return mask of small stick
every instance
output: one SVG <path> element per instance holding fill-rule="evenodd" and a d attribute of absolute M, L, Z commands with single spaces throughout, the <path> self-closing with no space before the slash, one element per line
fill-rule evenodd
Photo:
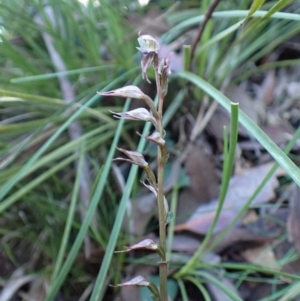
<path fill-rule="evenodd" d="M 210 6 L 205 14 L 203 22 L 201 23 L 196 37 L 192 45 L 191 50 L 190 69 L 191 71 L 191 66 L 195 51 L 197 45 L 201 39 L 203 33 L 205 28 L 208 21 L 211 17 L 213 13 L 220 1 L 221 0 L 214 0 L 214 1 Z"/>

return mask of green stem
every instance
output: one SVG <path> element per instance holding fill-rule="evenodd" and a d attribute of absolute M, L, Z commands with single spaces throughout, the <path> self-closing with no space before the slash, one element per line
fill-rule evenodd
<path fill-rule="evenodd" d="M 166 250 L 166 215 L 164 203 L 163 187 L 164 167 L 165 164 L 158 161 L 158 177 L 157 175 L 158 183 L 158 203 L 159 225 L 159 230 L 160 244 L 164 251 Z M 165 251 L 163 257 L 161 257 L 161 261 L 159 264 L 160 286 L 160 295 L 161 301 L 168 301 L 167 294 L 167 266 Z M 160 148 L 158 151 L 158 159 L 162 160 Z"/>
<path fill-rule="evenodd" d="M 158 168 L 157 175 L 157 202 L 158 206 L 159 226 L 159 231 L 160 245 L 164 251 L 159 264 L 160 288 L 160 301 L 168 301 L 167 284 L 167 271 L 166 248 L 166 213 L 164 201 L 163 180 L 164 182 L 164 169 L 167 158 L 166 157 L 166 151 L 165 147 L 158 146 L 157 149 L 158 150 L 157 155 Z M 160 80 L 159 75 L 157 70 L 155 70 L 156 80 L 158 99 L 158 110 L 159 118 L 157 118 L 157 130 L 160 134 L 162 138 L 163 136 L 162 118 L 163 112 L 163 102 L 164 100 L 161 94 Z"/>

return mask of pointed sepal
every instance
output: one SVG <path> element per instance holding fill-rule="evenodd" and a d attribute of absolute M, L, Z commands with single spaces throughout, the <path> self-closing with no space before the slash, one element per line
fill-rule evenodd
<path fill-rule="evenodd" d="M 140 153 L 136 151 L 131 151 L 120 148 L 117 148 L 117 149 L 125 154 L 129 159 L 123 158 L 115 158 L 114 161 L 118 160 L 119 161 L 126 161 L 139 166 L 143 168 L 147 167 L 148 165 L 148 164 L 145 159 L 143 155 Z"/>
<path fill-rule="evenodd" d="M 126 252 L 137 249 L 142 249 L 155 250 L 159 247 L 158 246 L 153 240 L 149 239 L 146 239 L 142 241 L 129 247 L 126 247 L 126 249 L 121 251 L 115 251 L 115 253 Z"/>
<path fill-rule="evenodd" d="M 96 92 L 100 95 L 105 96 L 111 96 L 127 98 L 143 99 L 144 95 L 145 95 L 138 87 L 133 85 L 128 85 L 130 86 L 127 86 L 113 90 L 104 92 Z"/>
<path fill-rule="evenodd" d="M 111 285 L 109 286 L 116 287 L 135 286 L 143 286 L 148 288 L 153 294 L 158 301 L 160 298 L 159 292 L 155 284 L 150 281 L 148 281 L 145 277 L 141 276 L 137 276 L 132 279 L 126 282 L 119 284 L 115 285 Z"/>
<path fill-rule="evenodd" d="M 138 108 L 130 111 L 118 113 L 111 111 L 110 112 L 114 114 L 113 117 L 121 119 L 132 120 L 150 122 L 152 122 L 155 127 L 156 125 L 156 120 L 153 116 L 147 109 L 143 108 Z"/>
<path fill-rule="evenodd" d="M 156 197 L 157 199 L 158 194 L 157 190 L 154 186 L 146 184 L 147 183 L 142 182 L 142 184 L 152 192 Z M 165 211 L 166 219 L 169 211 L 169 207 L 167 199 L 166 199 L 164 195 L 163 197 L 164 207 Z"/>
<path fill-rule="evenodd" d="M 159 115 L 157 111 L 154 103 L 152 99 L 147 95 L 142 92 L 138 87 L 133 85 L 129 85 L 124 87 L 109 91 L 103 92 L 97 92 L 97 94 L 104 96 L 112 96 L 125 98 L 129 98 L 140 99 L 144 101 L 148 105 L 152 112 L 154 117 L 158 117 Z"/>

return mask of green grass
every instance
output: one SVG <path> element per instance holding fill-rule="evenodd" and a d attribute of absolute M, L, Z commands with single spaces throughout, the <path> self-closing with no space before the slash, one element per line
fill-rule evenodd
<path fill-rule="evenodd" d="M 55 7 L 55 16 L 59 22 L 60 30 L 55 30 L 45 13 L 42 1 L 34 1 L 29 9 L 40 14 L 45 23 L 45 27 L 37 27 L 32 15 L 21 1 L 5 0 L 0 3 L 1 19 L 0 46 L 0 151 L 1 165 L 0 180 L 1 244 L 4 251 L 17 268 L 21 261 L 15 251 L 20 248 L 30 255 L 33 251 L 40 252 L 42 258 L 37 269 L 31 269 L 28 273 L 39 273 L 49 280 L 50 288 L 46 300 L 52 300 L 59 291 L 67 292 L 74 275 L 96 279 L 90 300 L 103 300 L 109 280 L 115 275 L 110 267 L 113 261 L 114 268 L 123 271 L 127 258 L 112 255 L 119 239 L 125 240 L 121 228 L 127 201 L 138 193 L 137 169 L 133 167 L 130 171 L 123 194 L 116 190 L 116 183 L 110 172 L 111 162 L 118 142 L 142 151 L 145 147 L 145 139 L 138 140 L 132 135 L 138 127 L 114 120 L 108 111 L 126 110 L 131 102 L 117 99 L 109 102 L 96 95 L 96 91 L 105 91 L 135 82 L 139 86 L 145 86 L 140 77 L 139 58 L 136 53 L 137 28 L 132 28 L 127 18 L 131 13 L 143 14 L 145 9 L 135 8 L 129 4 L 135 1 L 117 1 L 113 7 L 109 1 L 101 1 L 101 7 L 94 7 L 91 0 L 86 8 L 77 1 L 49 0 L 49 5 Z M 229 3 L 221 3 L 206 27 L 200 45 L 195 54 L 192 72 L 187 71 L 189 64 L 189 47 L 185 48 L 185 70 L 174 74 L 169 85 L 177 88 L 170 92 L 164 117 L 164 127 L 171 123 L 185 112 L 181 107 L 188 95 L 200 100 L 206 94 L 231 113 L 231 101 L 220 91 L 233 84 L 242 82 L 261 70 L 299 65 L 299 59 L 269 63 L 253 68 L 253 65 L 299 32 L 299 8 L 290 5 L 288 12 L 283 10 L 291 1 L 280 1 L 258 5 L 249 16 L 250 1 L 243 1 L 231 8 Z M 299 293 L 298 276 L 255 266 L 250 264 L 222 263 L 215 265 L 199 262 L 207 248 L 217 216 L 203 244 L 190 261 L 180 261 L 172 263 L 180 269 L 175 276 L 183 300 L 188 300 L 186 283 L 191 282 L 197 287 L 206 300 L 212 300 L 205 285 L 206 281 L 214 283 L 234 300 L 241 300 L 224 286 L 216 274 L 212 272 L 216 269 L 229 269 L 236 273 L 227 277 L 237 277 L 244 272 L 244 282 L 256 272 L 268 275 L 270 281 L 275 281 L 280 277 L 290 279 L 291 283 L 286 288 L 276 291 L 269 297 L 261 300 L 287 300 Z M 279 165 L 284 168 L 292 181 L 300 185 L 300 171 L 287 155 L 293 144 L 299 136 L 299 129 L 285 150 L 281 150 L 245 113 L 233 106 L 231 137 L 228 149 L 224 138 L 225 158 L 218 214 L 221 211 L 233 164 L 238 120 L 277 162 L 254 194 L 240 212 L 237 219 L 246 212 L 255 196 Z M 165 15 L 172 26 L 162 37 L 163 41 L 175 42 L 188 30 L 199 25 L 210 1 L 203 2 L 202 8 L 191 0 L 191 8 L 183 4 L 173 8 Z M 88 235 L 105 254 L 98 275 L 88 275 L 82 266 L 76 264 L 76 258 L 82 252 L 83 242 Z M 91 199 L 83 219 L 79 216 L 81 167 L 83 157 L 87 158 L 91 175 Z M 41 35 L 44 31 L 50 34 L 68 70 L 64 73 L 55 71 Z M 58 80 L 60 76 L 66 76 L 76 91 L 76 97 L 69 106 L 63 100 Z M 78 139 L 70 141 L 67 130 L 74 121 L 80 122 L 84 132 Z M 174 219 L 169 226 L 168 253 L 170 257 L 174 223 Z M 171 193 L 171 209 L 176 210 L 178 186 Z M 89 226 L 94 216 L 99 223 L 99 230 Z M 296 255 L 292 250 L 285 259 L 292 260 Z M 220 239 L 233 227 L 234 222 L 220 235 Z M 162 1 L 161 5 L 167 8 L 169 2 Z M 145 135 L 149 130 L 148 125 L 142 130 Z M 30 262 L 30 256 L 26 256 L 25 261 Z"/>

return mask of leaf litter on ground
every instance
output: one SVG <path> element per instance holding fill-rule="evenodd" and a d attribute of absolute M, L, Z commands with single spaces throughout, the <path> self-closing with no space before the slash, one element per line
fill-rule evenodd
<path fill-rule="evenodd" d="M 222 210 L 218 221 L 214 230 L 214 234 L 222 230 L 231 223 L 231 222 L 246 203 L 262 181 L 269 171 L 271 167 L 271 164 L 266 164 L 246 170 L 243 174 L 233 176 L 230 181 L 228 190 Z M 182 231 L 186 230 L 195 233 L 205 235 L 209 229 L 213 221 L 218 204 L 218 200 L 213 198 L 209 203 L 200 205 L 192 215 L 183 223 L 176 226 L 174 231 Z M 282 175 L 283 171 L 279 169 L 271 178 L 253 201 L 252 205 L 257 205 L 262 204 L 274 199 L 275 195 L 274 191 L 278 186 L 277 175 Z"/>

